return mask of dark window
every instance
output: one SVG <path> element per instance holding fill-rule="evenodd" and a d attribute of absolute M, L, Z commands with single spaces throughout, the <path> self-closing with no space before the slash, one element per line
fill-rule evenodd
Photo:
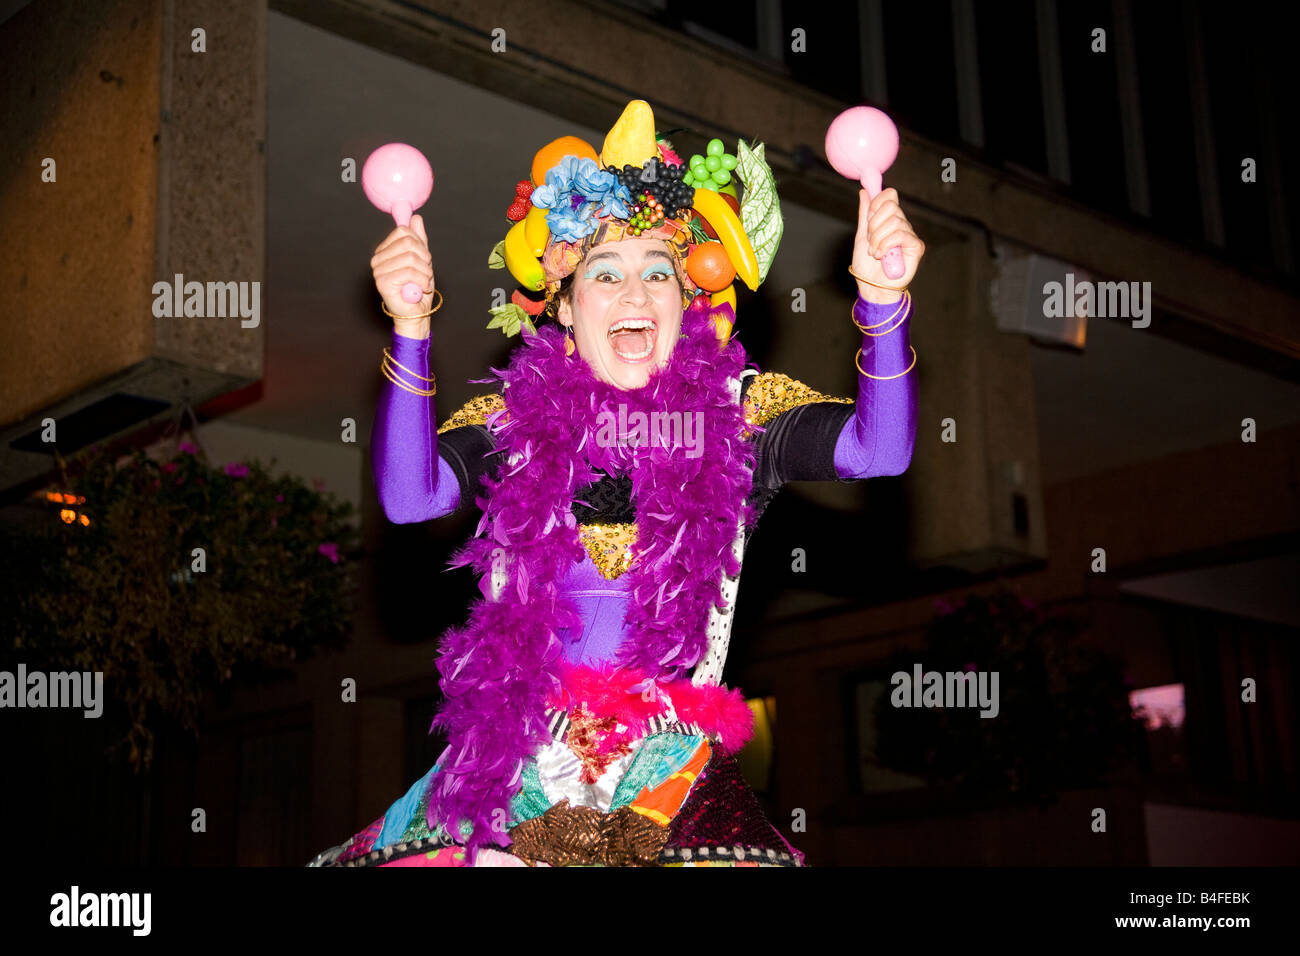
<path fill-rule="evenodd" d="M 1117 76 L 1115 35 L 1109 2 L 1072 2 L 1057 5 L 1070 161 L 1071 185 L 1080 199 L 1104 208 L 1119 211 L 1128 210 L 1128 200 Z M 1105 31 L 1106 52 L 1093 52 L 1093 31 L 1099 28 Z"/>
<path fill-rule="evenodd" d="M 680 0 L 667 0 L 665 16 L 668 22 L 679 28 L 689 22 L 735 42 L 740 45 L 752 50 L 757 48 L 757 25 L 755 4 L 751 2 L 736 4 L 710 4 Z"/>
<path fill-rule="evenodd" d="M 956 63 L 950 0 L 891 0 L 883 4 L 885 62 L 888 103 L 886 109 L 900 124 L 931 138 L 955 144 L 960 142 L 957 93 Z"/>
<path fill-rule="evenodd" d="M 796 81 L 844 101 L 855 103 L 861 98 L 861 53 L 856 3 L 823 4 L 809 3 L 804 0 L 782 0 L 780 40 L 782 45 L 784 61 Z M 794 52 L 792 33 L 796 28 L 804 31 L 803 52 Z"/>
<path fill-rule="evenodd" d="M 1201 193 L 1197 177 L 1195 144 L 1189 90 L 1189 69 L 1181 4 L 1164 0 L 1130 4 L 1134 24 L 1142 125 L 1146 151 L 1153 226 L 1168 235 L 1193 243 L 1202 240 Z M 1212 20 L 1206 28 L 1214 29 Z"/>
<path fill-rule="evenodd" d="M 1043 174 L 1047 172 L 1045 133 L 1038 55 L 1036 17 L 1033 0 L 1004 0 L 995 4 L 975 4 L 975 15 L 978 43 L 978 57 L 986 151 L 992 159 L 1011 162 Z M 950 49 L 943 55 L 952 58 Z"/>
<path fill-rule="evenodd" d="M 1281 172 L 1269 169 L 1265 154 L 1262 124 L 1272 105 L 1260 102 L 1254 57 L 1259 54 L 1257 35 L 1245 33 L 1236 17 L 1210 19 L 1202 8 L 1217 174 L 1221 192 L 1226 246 L 1235 257 L 1271 265 L 1271 249 L 1267 201 L 1269 176 Z M 1249 156 L 1256 162 L 1256 181 L 1250 184 L 1242 180 L 1242 161 Z"/>

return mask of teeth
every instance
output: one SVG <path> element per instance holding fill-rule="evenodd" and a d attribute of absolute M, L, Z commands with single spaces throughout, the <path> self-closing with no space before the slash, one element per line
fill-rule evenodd
<path fill-rule="evenodd" d="M 652 345 L 640 353 L 630 353 L 616 352 L 621 356 L 628 359 L 641 359 L 649 357 L 653 351 L 654 346 Z"/>
<path fill-rule="evenodd" d="M 655 328 L 654 322 L 647 319 L 630 319 L 619 321 L 610 327 L 609 334 L 626 329 L 643 330 L 641 329 L 651 330 Z"/>

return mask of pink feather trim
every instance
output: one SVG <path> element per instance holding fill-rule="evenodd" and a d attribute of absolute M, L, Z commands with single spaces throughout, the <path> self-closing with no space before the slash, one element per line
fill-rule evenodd
<path fill-rule="evenodd" d="M 665 712 L 663 701 L 646 700 L 640 689 L 649 675 L 635 668 L 615 669 L 611 664 L 595 667 L 565 663 L 559 669 L 562 691 L 548 697 L 548 706 L 566 710 L 581 706 L 597 717 L 613 717 L 628 728 L 627 733 L 609 737 L 605 742 L 612 748 L 620 741 L 646 735 L 649 719 Z M 657 690 L 668 697 L 679 721 L 697 725 L 727 753 L 738 752 L 753 736 L 753 715 L 740 690 L 717 685 L 693 686 L 688 678 L 657 682 Z"/>

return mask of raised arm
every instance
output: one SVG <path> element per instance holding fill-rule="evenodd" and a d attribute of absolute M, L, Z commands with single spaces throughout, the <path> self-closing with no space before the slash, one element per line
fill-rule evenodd
<path fill-rule="evenodd" d="M 911 296 L 903 300 L 892 304 L 876 304 L 859 297 L 853 311 L 855 321 L 869 330 L 863 332 L 859 366 L 857 398 L 853 415 L 841 427 L 834 450 L 835 475 L 844 480 L 903 474 L 910 463 L 915 440 L 917 392 L 915 369 L 905 372 L 913 362 L 909 342 Z"/>
<path fill-rule="evenodd" d="M 762 374 L 746 385 L 746 421 L 766 428 L 759 440 L 755 485 L 771 491 L 789 480 L 846 480 L 902 474 L 911 462 L 916 429 L 917 382 L 914 351 L 910 347 L 911 297 L 906 291 L 926 250 L 898 205 L 898 193 L 891 187 L 868 201 L 866 190 L 860 191 L 859 219 L 851 270 L 857 279 L 859 296 L 851 314 L 862 330 L 856 402 L 824 395 L 782 375 Z M 905 274 L 894 280 L 885 278 L 881 261 L 894 246 L 902 247 Z"/>
<path fill-rule="evenodd" d="M 394 523 L 415 523 L 446 515 L 456 510 L 460 502 L 460 485 L 455 469 L 439 453 L 434 396 L 425 396 L 406 391 L 386 377 L 377 408 L 371 440 L 372 467 L 378 499 L 387 518 Z M 429 356 L 432 336 L 422 339 L 406 337 L 394 330 L 389 372 L 402 381 L 418 389 L 429 377 Z"/>
<path fill-rule="evenodd" d="M 457 472 L 439 455 L 434 398 L 429 392 L 437 391 L 428 365 L 431 345 L 430 316 L 437 310 L 433 305 L 435 289 L 431 257 L 422 216 L 412 216 L 409 226 L 397 226 L 377 247 L 371 261 L 372 273 L 386 313 L 393 318 L 392 347 L 381 365 L 385 378 L 377 408 L 371 441 L 372 467 L 378 497 L 386 516 L 395 523 L 415 523 L 448 514 L 457 507 L 461 498 Z M 419 303 L 406 303 L 400 291 L 410 281 L 426 292 Z"/>

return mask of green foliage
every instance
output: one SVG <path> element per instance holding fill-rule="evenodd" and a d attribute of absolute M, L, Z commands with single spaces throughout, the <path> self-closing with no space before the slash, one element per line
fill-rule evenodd
<path fill-rule="evenodd" d="M 879 700 L 877 758 L 888 768 L 922 777 L 932 786 L 947 788 L 974 802 L 1032 801 L 1041 805 L 1051 802 L 1060 791 L 1100 786 L 1110 770 L 1132 750 L 1141 728 L 1132 716 L 1121 661 L 1076 643 L 1085 623 L 1071 613 L 1050 613 L 1004 591 L 991 596 L 974 596 L 936 619 L 926 631 L 923 650 L 891 655 L 888 670 L 912 675 L 915 662 L 926 672 L 999 672 L 999 714 L 993 718 L 980 717 L 979 708 L 904 708 L 891 705 L 892 683 Z"/>
<path fill-rule="evenodd" d="M 765 143 L 752 150 L 745 141 L 739 140 L 737 152 L 737 171 L 745 187 L 739 211 L 742 226 L 755 253 L 759 268 L 759 282 L 764 281 L 777 252 L 783 233 L 783 221 L 773 173 L 764 156 Z"/>
<path fill-rule="evenodd" d="M 521 328 L 526 330 L 533 335 L 537 334 L 536 328 L 531 319 L 522 307 L 512 302 L 489 310 L 493 317 L 486 327 L 487 329 L 500 328 L 506 336 L 512 336 L 520 334 Z"/>
<path fill-rule="evenodd" d="M 273 477 L 260 462 L 234 463 L 218 470 L 187 450 L 160 464 L 138 450 L 120 464 L 99 451 L 67 462 L 60 491 L 85 497 L 74 509 L 89 517 L 89 525 L 59 521 L 55 505 L 48 522 L 29 532 L 5 527 L 5 551 L 24 558 L 5 562 L 10 579 L 2 609 L 10 623 L 11 647 L 0 647 L 5 655 L 54 669 L 103 671 L 105 696 L 122 704 L 130 725 L 125 737 L 131 765 L 139 772 L 151 765 L 155 721 L 172 720 L 195 733 L 203 698 L 223 682 L 264 677 L 319 648 L 344 644 L 351 627 L 354 570 L 348 555 L 356 545 L 357 532 L 347 520 L 354 510 L 349 502 L 338 503 L 289 476 Z M 203 548 L 206 570 L 197 570 L 195 548 Z"/>

